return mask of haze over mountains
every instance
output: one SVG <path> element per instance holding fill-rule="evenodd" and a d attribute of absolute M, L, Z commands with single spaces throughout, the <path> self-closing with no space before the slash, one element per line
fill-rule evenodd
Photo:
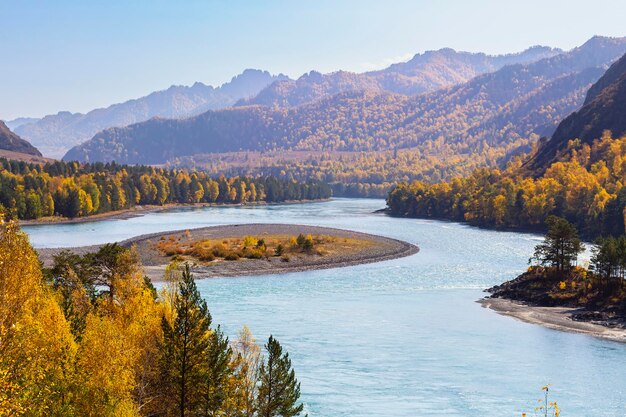
<path fill-rule="evenodd" d="M 60 158 L 68 149 L 93 137 L 97 132 L 110 127 L 123 126 L 147 120 L 153 117 L 176 118 L 188 117 L 202 113 L 208 110 L 224 108 L 232 105 L 240 99 L 256 95 L 263 88 L 275 81 L 287 78 L 282 74 L 274 76 L 265 71 L 249 69 L 217 88 L 198 82 L 190 86 L 172 86 L 166 90 L 154 92 L 144 97 L 112 105 L 106 108 L 96 109 L 85 114 L 78 113 L 62 112 L 39 119 L 20 118 L 7 123 L 13 125 L 17 133 L 38 147 L 48 156 Z"/>
<path fill-rule="evenodd" d="M 497 70 L 506 65 L 531 62 L 556 55 L 562 51 L 548 47 L 536 46 L 519 53 L 495 56 L 478 53 L 458 52 L 448 48 L 417 54 L 409 61 L 394 64 L 382 70 L 358 74 L 344 71 L 339 71 L 328 74 L 322 74 L 316 71 L 312 71 L 295 80 L 285 80 L 272 83 L 253 98 L 240 101 L 238 105 L 257 105 L 288 107 L 297 106 L 342 92 L 363 90 L 413 95 L 432 91 L 465 82 L 478 75 Z"/>
<path fill-rule="evenodd" d="M 21 118 L 6 122 L 15 131 L 39 147 L 47 156 L 60 157 L 70 148 L 91 138 L 99 131 L 111 127 L 121 127 L 147 120 L 153 117 L 182 118 L 193 116 L 208 110 L 222 109 L 234 105 L 255 104 L 293 106 L 310 102 L 342 92 L 366 90 L 407 94 L 416 94 L 464 82 L 479 74 L 495 70 L 506 64 L 528 62 L 558 54 L 561 50 L 538 46 L 519 53 L 495 56 L 478 53 L 457 52 L 451 49 L 444 49 L 415 55 L 410 61 L 391 65 L 383 70 L 360 74 L 341 71 L 324 75 L 314 71 L 304 75 L 297 80 L 292 80 L 281 74 L 275 77 L 261 70 L 247 70 L 219 88 L 197 83 L 190 87 L 174 86 L 138 99 L 92 111 L 86 114 L 62 112 L 39 119 Z"/>
<path fill-rule="evenodd" d="M 551 134 L 561 119 L 582 105 L 587 89 L 600 78 L 608 66 L 626 52 L 626 39 L 595 37 L 579 47 L 565 53 L 545 48 L 532 48 L 522 54 L 494 60 L 488 65 L 499 65 L 524 56 L 542 58 L 537 61 L 507 65 L 493 72 L 479 75 L 464 83 L 413 96 L 381 91 L 380 85 L 372 89 L 345 91 L 330 96 L 325 93 L 337 78 L 360 81 L 360 77 L 337 73 L 328 75 L 310 74 L 297 81 L 276 81 L 247 104 L 273 94 L 283 93 L 280 100 L 270 100 L 267 105 L 244 106 L 205 113 L 185 120 L 151 120 L 126 127 L 109 129 L 99 133 L 91 140 L 70 150 L 64 159 L 87 161 L 109 161 L 160 164 L 177 157 L 213 152 L 264 151 L 279 149 L 310 151 L 383 151 L 406 148 L 432 148 L 441 143 L 453 143 L 458 154 L 491 147 L 500 147 L 522 139 L 530 139 Z M 487 68 L 483 55 L 473 71 Z M 477 56 L 455 53 L 473 62 Z M 425 54 L 416 60 L 432 63 L 432 58 L 424 59 Z M 316 94 L 300 94 L 293 91 L 314 91 Z M 451 51 L 442 50 L 439 55 L 447 56 Z M 402 66 L 392 66 L 398 74 Z M 520 141 L 520 145 L 528 146 L 529 141 Z M 302 97 L 305 104 L 296 105 Z M 432 66 L 426 66 L 428 72 L 432 73 Z"/>

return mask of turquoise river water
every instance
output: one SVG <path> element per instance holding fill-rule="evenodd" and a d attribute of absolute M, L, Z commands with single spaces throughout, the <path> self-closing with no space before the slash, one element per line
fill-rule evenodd
<path fill-rule="evenodd" d="M 231 338 L 246 323 L 260 342 L 273 333 L 289 352 L 302 387 L 302 398 L 309 416 L 334 417 L 378 416 L 385 417 L 443 416 L 484 417 L 518 416 L 527 410 L 531 416 L 543 384 L 552 383 L 552 399 L 559 401 L 563 416 L 626 417 L 626 345 L 587 336 L 556 331 L 498 315 L 474 302 L 483 296 L 482 289 L 511 278 L 524 269 L 540 235 L 489 231 L 449 222 L 393 218 L 372 212 L 385 206 L 383 200 L 337 199 L 327 202 L 271 206 L 217 207 L 156 213 L 126 220 L 108 220 L 91 223 L 24 227 L 35 247 L 77 246 L 121 240 L 141 234 L 214 225 L 245 223 L 293 223 L 339 227 L 397 238 L 417 244 L 421 252 L 406 258 L 352 267 L 278 275 L 198 280 L 198 286 L 207 300 L 215 323 L 221 323 Z"/>

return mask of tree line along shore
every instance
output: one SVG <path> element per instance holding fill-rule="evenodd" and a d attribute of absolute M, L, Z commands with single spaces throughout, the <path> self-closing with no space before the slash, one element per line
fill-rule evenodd
<path fill-rule="evenodd" d="M 313 180 L 299 182 L 271 177 L 225 177 L 221 175 L 215 179 L 205 172 L 191 170 L 158 168 L 149 166 L 131 166 L 112 163 L 85 163 L 56 161 L 51 163 L 41 164 L 10 160 L 0 158 L 0 210 L 6 211 L 14 218 L 27 220 L 53 217 L 65 219 L 71 219 L 131 209 L 137 206 L 163 206 L 169 204 L 231 204 L 264 203 L 327 199 L 332 193 L 329 185 Z"/>

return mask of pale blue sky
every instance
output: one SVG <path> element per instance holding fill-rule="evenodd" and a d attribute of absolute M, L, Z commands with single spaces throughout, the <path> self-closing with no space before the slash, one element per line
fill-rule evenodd
<path fill-rule="evenodd" d="M 174 84 L 191 84 L 196 81 L 218 86 L 246 68 L 259 68 L 296 77 L 312 69 L 328 72 L 340 69 L 360 71 L 385 67 L 392 62 L 409 59 L 413 54 L 442 47 L 491 53 L 515 52 L 539 44 L 570 49 L 594 35 L 625 36 L 626 0 L 526 0 L 522 1 L 494 0 L 371 1 L 365 0 L 263 1 L 211 0 L 194 1 L 134 0 L 79 1 L 75 0 L 0 0 L 0 120 L 22 116 L 40 116 L 61 110 L 84 111 L 141 96 Z"/>

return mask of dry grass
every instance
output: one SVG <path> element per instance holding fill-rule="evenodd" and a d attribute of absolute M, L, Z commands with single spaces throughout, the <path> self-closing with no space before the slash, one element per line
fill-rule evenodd
<path fill-rule="evenodd" d="M 206 263 L 222 261 L 235 261 L 241 259 L 260 259 L 274 257 L 280 257 L 282 261 L 288 262 L 295 257 L 309 257 L 339 254 L 345 255 L 361 251 L 373 245 L 373 241 L 351 238 L 347 238 L 324 235 L 307 235 L 301 234 L 297 236 L 264 234 L 260 236 L 252 236 L 211 239 L 192 240 L 188 232 L 182 235 L 176 236 L 161 237 L 157 243 L 152 244 L 161 256 L 174 257 L 178 260 L 185 260 L 202 263 Z"/>

